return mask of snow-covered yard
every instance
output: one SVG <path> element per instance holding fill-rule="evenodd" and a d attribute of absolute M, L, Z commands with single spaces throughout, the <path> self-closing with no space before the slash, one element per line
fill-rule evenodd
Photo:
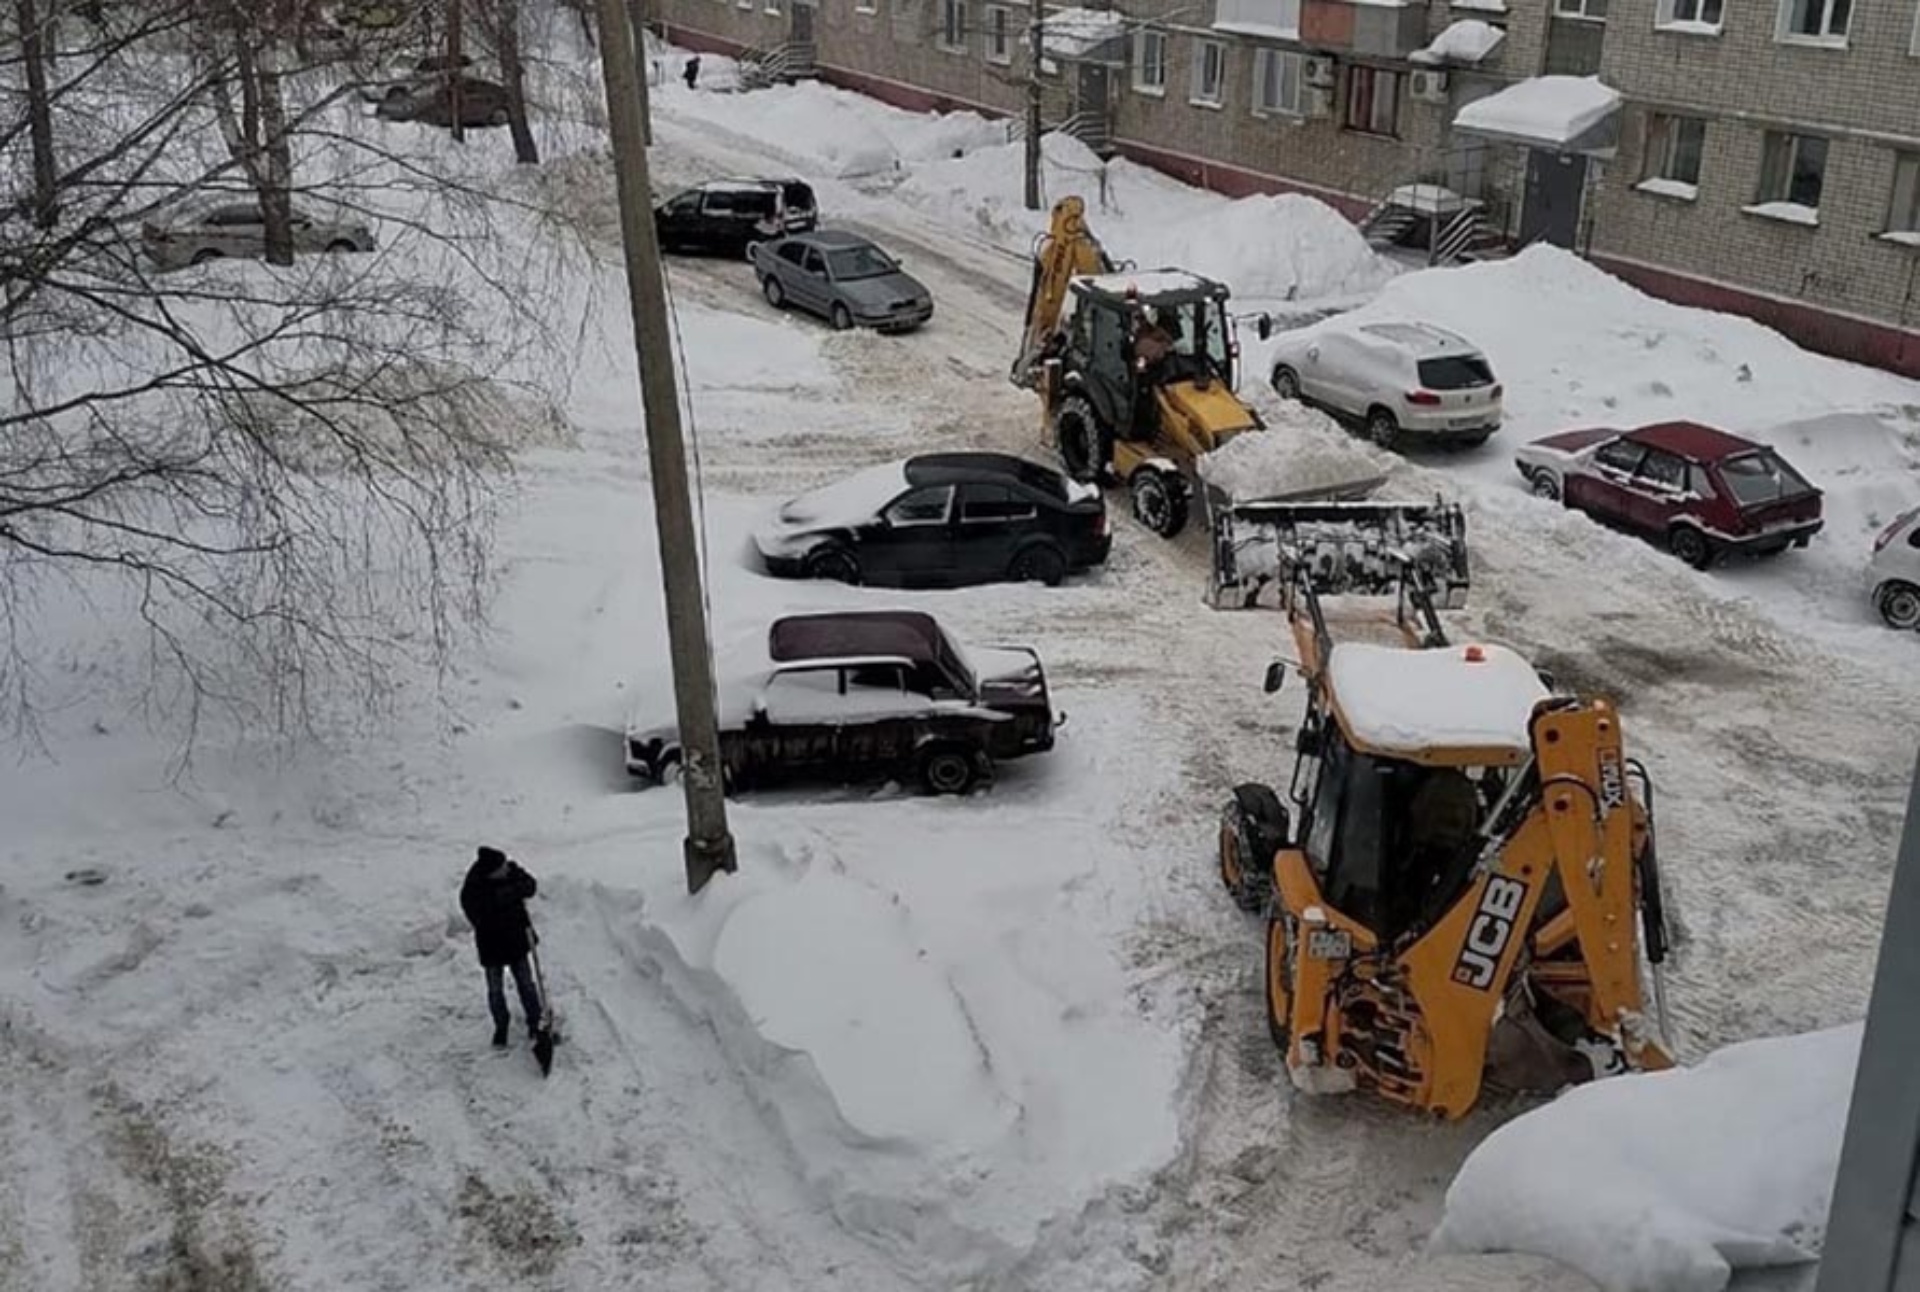
<path fill-rule="evenodd" d="M 1564 1266 L 1588 1240 L 1528 1222 L 1502 1155 L 1579 1154 L 1637 1101 L 1633 1087 L 1585 1090 L 1501 1137 L 1457 1188 L 1447 1253 L 1426 1247 L 1460 1162 L 1522 1105 L 1495 1101 L 1458 1125 L 1428 1125 L 1363 1102 L 1297 1097 L 1281 1074 L 1261 1016 L 1261 933 L 1220 894 L 1211 861 L 1219 804 L 1236 781 L 1281 778 L 1298 698 L 1260 694 L 1280 623 L 1205 609 L 1205 550 L 1119 522 L 1109 567 L 1070 585 L 906 594 L 767 580 L 747 560 L 752 526 L 795 491 L 923 447 L 990 446 L 1044 456 L 1031 398 L 1005 382 L 1040 217 L 1020 209 L 1018 149 L 979 119 L 925 120 L 811 84 L 738 96 L 687 90 L 671 77 L 655 90 L 657 183 L 758 170 L 813 178 L 827 222 L 869 231 L 934 289 L 940 314 L 907 338 L 844 334 L 763 307 L 745 264 L 677 262 L 670 273 L 688 368 L 716 637 L 791 609 L 904 604 L 933 611 L 966 640 L 1036 645 L 1069 722 L 1054 753 L 1008 765 L 989 794 L 938 802 L 896 789 L 762 794 L 734 804 L 741 873 L 685 895 L 678 793 L 626 785 L 618 732 L 634 697 L 666 687 L 664 629 L 623 288 L 609 260 L 525 259 L 562 347 L 515 367 L 566 409 L 570 443 L 524 451 L 505 505 L 493 631 L 444 677 L 404 676 L 393 721 L 285 752 L 220 731 L 176 782 L 170 733 L 139 721 L 138 636 L 109 609 L 50 604 L 43 626 L 61 702 L 0 778 L 0 1151 L 0 1287 L 773 1289 L 1282 1287 L 1577 1292 L 1595 1284 Z M 1456 496 L 1470 509 L 1476 578 L 1467 622 L 1578 686 L 1618 697 L 1631 746 L 1660 784 L 1661 846 L 1681 938 L 1672 988 L 1682 1055 L 1857 1018 L 1863 1008 L 1920 698 L 1910 685 L 1912 641 L 1878 627 L 1857 586 L 1872 529 L 1920 492 L 1920 385 L 1807 355 L 1750 323 L 1657 304 L 1553 250 L 1467 270 L 1394 275 L 1333 211 L 1300 197 L 1229 202 L 1052 140 L 1047 194 L 1085 191 L 1094 228 L 1116 255 L 1219 275 L 1247 302 L 1356 303 L 1454 326 L 1486 348 L 1507 387 L 1508 426 L 1483 452 L 1410 462 L 1349 442 L 1315 418 L 1284 417 L 1317 458 L 1371 465 L 1400 497 Z M 1773 564 L 1701 574 L 1529 496 L 1509 461 L 1512 443 L 1581 422 L 1696 416 L 1775 443 L 1829 491 L 1828 532 Z M 523 1053 L 490 1054 L 478 969 L 453 894 L 476 843 L 506 847 L 541 877 L 542 955 L 568 1038 L 546 1083 Z M 536 184 L 604 239 L 612 189 L 587 128 L 569 125 Z M 1757 1046 L 1678 1078 L 1711 1102 L 1716 1070 L 1770 1061 Z M 1671 1213 L 1709 1248 L 1742 1217 L 1686 1210 Z M 505 140 L 480 136 L 470 165 L 514 186 Z M 1251 337 L 1245 391 L 1271 409 Z M 1812 1042 L 1823 1090 L 1843 1066 Z M 530 218 L 501 233 L 537 243 Z"/>

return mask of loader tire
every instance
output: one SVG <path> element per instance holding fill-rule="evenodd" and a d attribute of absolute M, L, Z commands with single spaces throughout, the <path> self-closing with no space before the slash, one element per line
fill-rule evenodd
<path fill-rule="evenodd" d="M 1290 1049 L 1291 1037 L 1291 1007 L 1294 965 L 1292 940 L 1284 917 L 1275 917 L 1268 921 L 1267 941 L 1265 1001 L 1270 1036 L 1284 1058 Z"/>
<path fill-rule="evenodd" d="M 1109 447 L 1108 435 L 1091 403 L 1082 395 L 1072 395 L 1063 400 L 1055 410 L 1053 420 L 1054 439 L 1065 473 L 1080 483 L 1096 483 L 1106 469 Z"/>
<path fill-rule="evenodd" d="M 1164 471 L 1149 466 L 1135 472 L 1129 481 L 1133 514 L 1144 526 L 1163 538 L 1172 539 L 1182 532 L 1188 520 L 1188 498 L 1182 483 Z"/>
<path fill-rule="evenodd" d="M 1272 863 L 1274 855 L 1287 841 L 1288 819 L 1276 793 L 1269 787 L 1255 782 L 1237 786 L 1222 818 L 1219 841 L 1221 881 L 1239 909 L 1252 913 L 1266 910 L 1272 895 Z"/>

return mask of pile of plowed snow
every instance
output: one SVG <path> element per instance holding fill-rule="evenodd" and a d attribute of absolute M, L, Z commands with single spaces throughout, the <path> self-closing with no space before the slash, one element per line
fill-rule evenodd
<path fill-rule="evenodd" d="M 1273 401 L 1261 409 L 1267 430 L 1240 434 L 1219 449 L 1201 458 L 1197 466 L 1202 478 L 1231 497 L 1243 501 L 1339 487 L 1390 474 L 1399 459 L 1350 438 L 1325 414 L 1297 403 Z"/>

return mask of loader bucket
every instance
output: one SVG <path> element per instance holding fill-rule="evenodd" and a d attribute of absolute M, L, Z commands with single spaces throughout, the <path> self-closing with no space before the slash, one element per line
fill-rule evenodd
<path fill-rule="evenodd" d="M 1272 500 L 1231 504 L 1214 515 L 1212 603 L 1221 609 L 1284 608 L 1292 591 L 1303 582 L 1321 596 L 1400 597 L 1424 594 L 1435 611 L 1464 607 L 1470 582 L 1464 515 L 1458 505 L 1437 500 L 1430 504 L 1359 501 L 1292 502 Z"/>

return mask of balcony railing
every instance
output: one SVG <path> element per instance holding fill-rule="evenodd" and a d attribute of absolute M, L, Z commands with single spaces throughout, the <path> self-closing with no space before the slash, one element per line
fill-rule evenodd
<path fill-rule="evenodd" d="M 1428 12 L 1426 4 L 1353 3 L 1349 0 L 1304 0 L 1301 11 L 1300 40 L 1309 47 L 1353 55 L 1398 59 L 1426 46 Z"/>

